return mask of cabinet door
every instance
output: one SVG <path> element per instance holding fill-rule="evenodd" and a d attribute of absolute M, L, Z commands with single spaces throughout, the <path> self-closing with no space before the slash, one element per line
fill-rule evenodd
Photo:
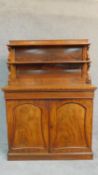
<path fill-rule="evenodd" d="M 91 133 L 92 115 L 92 102 L 93 101 L 84 99 L 86 100 L 80 99 L 82 100 L 59 100 L 51 103 L 50 125 L 50 147 L 51 147 L 50 151 L 53 152 L 71 152 L 76 150 L 77 151 L 86 151 L 90 150 L 91 140 Z"/>
<path fill-rule="evenodd" d="M 46 103 L 45 105 L 44 101 L 40 101 L 34 100 L 35 101 L 25 100 L 27 101 L 20 100 L 14 101 L 8 101 L 7 103 L 7 107 L 8 115 L 7 113 L 8 130 L 9 146 L 11 151 L 20 152 L 18 151 L 40 152 L 47 152 L 48 148 L 48 114 L 46 108 Z"/>

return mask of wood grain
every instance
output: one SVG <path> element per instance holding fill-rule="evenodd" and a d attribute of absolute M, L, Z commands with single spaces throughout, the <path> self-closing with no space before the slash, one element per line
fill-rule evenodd
<path fill-rule="evenodd" d="M 23 40 L 17 41 L 14 40 L 9 42 L 8 46 L 9 50 L 8 63 L 9 70 L 8 85 L 5 87 L 3 89 L 5 97 L 6 107 L 7 120 L 8 138 L 8 160 L 15 160 L 50 159 L 50 160 L 57 159 L 57 160 L 62 159 L 93 159 L 92 146 L 92 131 L 93 109 L 93 104 L 94 92 L 96 87 L 92 85 L 88 73 L 90 62 L 88 51 L 89 47 L 89 43 L 87 39 L 78 40 L 33 40 L 27 41 Z"/>

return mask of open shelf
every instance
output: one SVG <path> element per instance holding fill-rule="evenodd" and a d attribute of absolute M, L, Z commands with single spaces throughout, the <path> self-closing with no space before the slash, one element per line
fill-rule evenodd
<path fill-rule="evenodd" d="M 57 64 L 55 63 L 60 64 L 60 63 L 67 64 L 81 64 L 88 63 L 92 62 L 88 60 L 83 60 L 79 61 L 81 60 L 77 61 L 63 61 L 65 60 L 61 61 L 63 60 L 59 61 L 58 60 L 56 61 L 47 61 L 43 63 L 44 62 L 39 61 L 31 62 L 26 61 L 22 62 L 24 61 L 20 62 L 22 61 L 8 62 L 8 64 L 15 64 L 13 65 L 18 64 L 48 64 L 46 63 L 53 64 Z"/>

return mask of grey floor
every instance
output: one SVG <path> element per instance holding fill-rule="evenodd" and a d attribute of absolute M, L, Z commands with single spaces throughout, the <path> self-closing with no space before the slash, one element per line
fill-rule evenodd
<path fill-rule="evenodd" d="M 5 144 L 1 144 L 0 153 L 0 175 L 2 174 L 3 175 L 66 175 L 98 175 L 98 142 L 97 135 L 98 131 L 97 127 L 97 123 L 95 121 L 95 125 L 93 135 L 93 143 L 94 159 L 92 160 L 80 160 L 76 161 L 76 160 L 54 161 L 7 161 L 7 145 Z"/>

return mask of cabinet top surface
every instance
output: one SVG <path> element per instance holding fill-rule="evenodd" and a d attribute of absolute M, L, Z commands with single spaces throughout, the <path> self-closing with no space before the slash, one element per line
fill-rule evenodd
<path fill-rule="evenodd" d="M 47 88 L 47 85 L 45 86 L 40 85 L 42 86 L 22 86 L 24 85 L 18 86 L 16 86 L 12 85 L 14 86 L 9 86 L 9 85 L 3 88 L 4 91 L 26 91 L 30 92 L 31 91 L 45 91 L 43 90 L 48 91 L 62 91 L 60 90 L 65 91 L 91 91 L 96 89 L 96 87 L 92 85 L 88 84 L 84 84 L 76 85 L 74 83 L 73 87 L 71 83 L 70 85 L 63 85 L 62 87 L 60 86 L 57 87 L 53 86 L 48 86 Z"/>
<path fill-rule="evenodd" d="M 56 46 L 62 45 L 60 46 L 65 45 L 65 46 L 67 45 L 71 46 L 69 45 L 89 45 L 89 43 L 88 39 L 67 39 L 69 40 L 65 39 L 67 40 L 11 40 L 9 41 L 8 46 L 14 46 L 12 47 L 16 46 L 14 47 L 19 46 L 39 46 L 39 45 L 44 46 L 48 46 L 51 45 L 49 46 L 53 45 L 51 46 L 55 45 L 54 46 L 58 45 Z"/>

